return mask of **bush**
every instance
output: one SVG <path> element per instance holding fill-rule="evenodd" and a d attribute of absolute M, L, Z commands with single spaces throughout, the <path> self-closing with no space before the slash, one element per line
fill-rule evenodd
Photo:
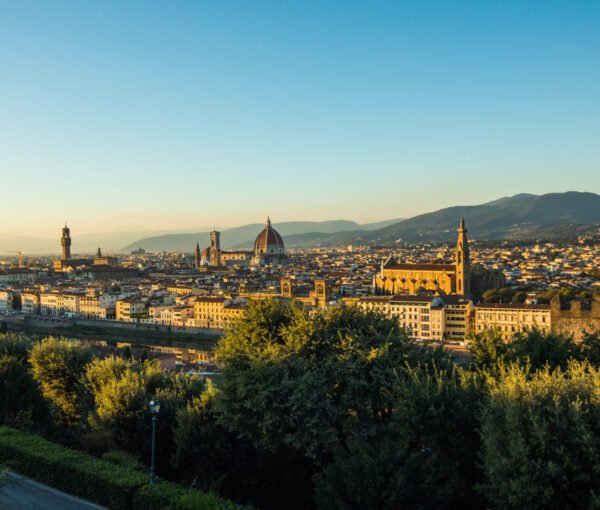
<path fill-rule="evenodd" d="M 113 509 L 130 509 L 134 493 L 146 482 L 146 476 L 142 473 L 113 464 L 50 442 L 40 437 L 20 432 L 7 427 L 0 427 L 0 461 L 20 473 L 67 492 L 109 507 Z"/>
<path fill-rule="evenodd" d="M 84 453 L 73 450 L 48 441 L 38 436 L 21 432 L 4 426 L 0 426 L 0 462 L 20 473 L 41 482 L 78 496 L 108 507 L 112 510 L 234 510 L 242 508 L 213 494 L 206 494 L 194 489 L 187 490 L 177 484 L 159 480 L 154 486 L 147 485 L 147 475 L 136 469 L 124 466 L 124 452 L 111 452 L 105 456 L 113 461 L 99 459 Z M 127 462 L 131 462 L 131 458 L 127 455 Z"/>
<path fill-rule="evenodd" d="M 133 499 L 133 504 L 132 508 L 135 510 L 175 510 L 175 505 L 178 499 L 185 494 L 185 489 L 175 484 L 163 481 L 159 481 L 153 485 L 146 485 L 136 492 Z"/>
<path fill-rule="evenodd" d="M 120 466 L 134 470 L 145 471 L 145 467 L 141 464 L 139 460 L 135 455 L 125 451 L 119 450 L 115 450 L 104 453 L 101 457 L 103 461 L 104 460 Z"/>
<path fill-rule="evenodd" d="M 589 364 L 571 361 L 566 370 L 548 368 L 532 373 L 515 365 L 503 369 L 495 376 L 489 375 L 487 383 L 489 394 L 487 404 L 484 409 L 481 426 L 482 448 L 482 462 L 487 481 L 481 488 L 493 508 L 558 509 L 600 508 L 600 496 L 598 492 L 598 479 L 600 475 L 600 370 L 592 368 Z"/>
<path fill-rule="evenodd" d="M 55 339 L 50 337 L 34 345 L 29 356 L 33 377 L 39 385 L 43 396 L 52 404 L 52 410 L 58 423 L 64 426 L 74 426 L 78 424 L 82 413 L 81 396 L 84 390 L 81 380 L 87 364 L 92 358 L 92 351 L 80 342 L 61 339 Z"/>
<path fill-rule="evenodd" d="M 242 507 L 232 502 L 225 500 L 214 494 L 207 494 L 195 489 L 186 489 L 176 484 L 164 481 L 159 481 L 154 485 L 147 485 L 141 488 L 134 496 L 133 505 L 133 510 L 242 510 Z"/>
<path fill-rule="evenodd" d="M 13 356 L 19 359 L 19 361 L 25 361 L 27 358 L 33 344 L 31 340 L 25 337 L 16 334 L 8 333 L 0 334 L 0 355 L 7 356 Z"/>

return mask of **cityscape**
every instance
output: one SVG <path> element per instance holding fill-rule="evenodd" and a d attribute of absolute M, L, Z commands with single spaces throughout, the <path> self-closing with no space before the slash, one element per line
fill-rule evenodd
<path fill-rule="evenodd" d="M 600 508 L 600 87 L 600 5 L 596 2 L 359 2 L 137 2 L 0 1 L 0 56 L 3 63 L 0 93 L 0 189 L 4 214 L 0 223 L 0 510 L 579 510 Z"/>
<path fill-rule="evenodd" d="M 600 309 L 596 297 L 600 291 L 600 229 L 570 242 L 535 242 L 523 246 L 505 241 L 489 246 L 484 243 L 470 243 L 467 237 L 466 218 L 457 221 L 457 245 L 424 243 L 404 246 L 371 248 L 362 246 L 286 250 L 283 239 L 268 219 L 263 230 L 257 234 L 253 250 L 241 251 L 221 250 L 219 231 L 211 231 L 208 248 L 200 249 L 200 241 L 188 252 L 145 253 L 142 248 L 123 255 L 103 255 L 100 247 L 94 257 L 73 256 L 70 228 L 65 225 L 57 242 L 61 249 L 60 258 L 26 256 L 20 252 L 3 258 L 0 273 L 0 310 L 6 327 L 24 328 L 35 320 L 60 319 L 64 325 L 104 321 L 112 326 L 134 326 L 140 330 L 157 326 L 218 336 L 242 316 L 250 301 L 275 298 L 300 302 L 309 313 L 328 306 L 358 306 L 365 309 L 377 309 L 398 322 L 414 340 L 468 344 L 470 333 L 499 329 L 505 336 L 535 328 L 579 336 L 600 326 Z M 429 318 L 431 311 L 439 314 L 436 330 Z M 560 299 L 560 289 L 572 291 L 570 299 Z M 201 353 L 199 361 L 211 359 L 210 352 Z"/>

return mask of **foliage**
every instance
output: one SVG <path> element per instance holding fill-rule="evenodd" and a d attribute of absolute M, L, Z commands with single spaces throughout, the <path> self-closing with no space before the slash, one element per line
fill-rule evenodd
<path fill-rule="evenodd" d="M 426 360 L 429 352 L 409 341 L 396 322 L 371 312 L 364 312 L 356 308 L 337 307 L 325 310 L 312 321 L 300 310 L 292 305 L 266 301 L 250 307 L 247 317 L 229 331 L 218 345 L 216 353 L 224 374 L 219 401 L 223 424 L 250 438 L 258 445 L 268 448 L 284 446 L 302 450 L 311 458 L 318 460 L 330 453 L 337 445 L 345 442 L 346 422 L 354 420 L 366 423 L 374 423 L 389 418 L 394 390 L 394 376 L 405 364 Z"/>
<path fill-rule="evenodd" d="M 163 469 L 168 466 L 168 456 L 173 447 L 172 428 L 176 412 L 195 396 L 200 395 L 204 382 L 197 378 L 190 378 L 180 374 L 164 372 L 157 361 L 138 362 L 133 360 L 110 357 L 102 360 L 96 359 L 88 365 L 85 377 L 85 385 L 90 395 L 93 410 L 90 414 L 89 423 L 94 432 L 103 434 L 108 447 L 126 450 L 149 458 L 148 446 L 149 442 L 151 422 L 147 406 L 151 398 L 157 398 L 162 406 L 158 422 L 157 439 L 162 447 L 158 453 L 161 461 L 157 464 Z"/>
<path fill-rule="evenodd" d="M 587 333 L 584 337 L 579 345 L 583 358 L 590 362 L 590 364 L 596 367 L 600 367 L 600 333 Z"/>
<path fill-rule="evenodd" d="M 499 289 L 490 289 L 484 292 L 482 296 L 483 303 L 511 303 L 516 293 L 515 291 L 507 288 L 501 288 Z"/>
<path fill-rule="evenodd" d="M 163 481 L 159 481 L 154 485 L 147 485 L 143 487 L 134 495 L 133 504 L 133 510 L 242 510 L 242 507 L 210 493 L 206 493 L 193 489 L 187 489 L 172 483 Z"/>
<path fill-rule="evenodd" d="M 26 337 L 11 333 L 6 333 L 4 334 L 0 334 L 0 356 L 14 356 L 20 361 L 24 361 L 26 360 L 33 345 L 32 341 Z"/>
<path fill-rule="evenodd" d="M 514 361 L 519 363 L 523 366 L 528 365 L 534 370 L 541 369 L 547 365 L 553 368 L 557 367 L 566 368 L 570 360 L 582 358 L 581 349 L 571 337 L 556 333 L 548 332 L 543 332 L 535 329 L 526 333 L 521 333 L 514 336 L 512 340 L 508 345 L 506 360 L 508 362 Z"/>
<path fill-rule="evenodd" d="M 287 455 L 289 462 L 288 469 L 300 474 L 299 479 L 307 478 L 328 463 L 339 448 L 346 448 L 352 436 L 369 437 L 391 421 L 394 413 L 398 381 L 409 376 L 405 368 L 422 364 L 424 371 L 431 369 L 436 360 L 443 366 L 448 366 L 448 360 L 440 351 L 419 347 L 407 338 L 396 322 L 373 312 L 366 312 L 354 307 L 334 307 L 321 312 L 311 319 L 297 306 L 272 300 L 250 305 L 247 315 L 226 334 L 218 345 L 216 353 L 224 374 L 215 406 L 219 423 L 241 437 L 250 440 L 259 453 L 270 452 L 277 458 Z M 298 480 L 295 487 L 279 492 L 280 504 L 306 506 L 309 502 L 291 496 L 293 488 L 298 490 Z M 312 493 L 311 485 L 307 484 L 303 492 Z"/>
<path fill-rule="evenodd" d="M 19 472 L 34 479 L 70 493 L 110 507 L 112 509 L 129 509 L 133 493 L 146 482 L 146 476 L 142 474 L 58 445 L 33 435 L 27 434 L 5 427 L 0 427 L 0 461 Z"/>
<path fill-rule="evenodd" d="M 493 369 L 504 361 L 507 354 L 508 345 L 504 340 L 499 330 L 485 330 L 480 333 L 470 336 L 470 351 L 472 355 L 471 367 L 486 370 Z"/>
<path fill-rule="evenodd" d="M 42 429 L 49 425 L 48 411 L 39 389 L 23 361 L 14 356 L 0 355 L 0 424 L 7 424 L 26 429 Z"/>
<path fill-rule="evenodd" d="M 41 388 L 42 394 L 50 403 L 56 420 L 60 425 L 73 426 L 78 424 L 82 414 L 81 399 L 83 389 L 82 378 L 86 365 L 92 358 L 92 352 L 80 342 L 53 338 L 49 337 L 34 345 L 30 353 L 29 359 L 33 376 Z"/>
<path fill-rule="evenodd" d="M 392 420 L 373 434 L 352 436 L 347 448 L 338 447 L 333 462 L 326 466 L 316 486 L 316 499 L 319 508 L 328 509 L 360 508 L 365 509 L 394 508 L 479 508 L 482 503 L 472 489 L 481 478 L 475 463 L 480 441 L 477 432 L 477 412 L 483 394 L 481 382 L 478 377 L 459 369 L 433 372 L 412 369 L 409 378 L 400 379 L 397 399 Z"/>
<path fill-rule="evenodd" d="M 487 480 L 482 486 L 482 491 L 496 508 L 535 509 L 558 509 L 599 508 L 600 502 L 597 481 L 600 474 L 600 371 L 585 363 L 571 361 L 565 371 L 546 368 L 533 373 L 516 365 L 502 369 L 497 377 L 488 376 L 489 399 L 482 416 L 481 434 L 483 445 L 482 461 Z"/>
<path fill-rule="evenodd" d="M 135 470 L 145 471 L 145 467 L 141 464 L 138 458 L 133 454 L 125 451 L 119 450 L 115 450 L 106 452 L 100 457 L 104 460 L 123 467 Z"/>
<path fill-rule="evenodd" d="M 600 350 L 597 345 L 597 338 L 592 336 L 587 339 L 585 346 L 574 341 L 572 337 L 552 332 L 543 332 L 536 329 L 517 334 L 509 341 L 505 341 L 499 331 L 495 330 L 484 331 L 471 337 L 471 352 L 473 356 L 472 366 L 479 369 L 494 370 L 503 365 L 514 362 L 524 367 L 529 366 L 533 370 L 541 369 L 547 365 L 553 368 L 565 368 L 571 360 L 582 360 L 590 356 L 590 361 L 596 364 L 597 354 Z"/>
<path fill-rule="evenodd" d="M 191 510 L 235 510 L 239 507 L 212 494 L 205 494 L 197 490 L 187 490 L 173 483 L 158 480 L 155 486 L 146 485 L 147 475 L 137 470 L 115 464 L 50 442 L 38 436 L 28 434 L 6 427 L 0 427 L 0 461 L 23 474 L 75 495 L 82 497 L 116 510 L 158 509 Z"/>

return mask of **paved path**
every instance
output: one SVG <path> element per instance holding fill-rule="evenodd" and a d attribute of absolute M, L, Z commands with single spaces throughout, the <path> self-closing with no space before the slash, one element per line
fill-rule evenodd
<path fill-rule="evenodd" d="M 15 473 L 9 472 L 6 475 L 0 487 L 0 509 L 13 510 L 104 510 L 102 507 L 62 492 L 24 477 Z"/>

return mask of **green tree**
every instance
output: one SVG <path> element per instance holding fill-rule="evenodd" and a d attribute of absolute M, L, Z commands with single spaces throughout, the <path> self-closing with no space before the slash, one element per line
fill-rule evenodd
<path fill-rule="evenodd" d="M 27 360 L 30 351 L 33 345 L 32 341 L 26 337 L 12 333 L 7 333 L 5 334 L 0 334 L 0 356 L 14 356 L 21 360 Z"/>
<path fill-rule="evenodd" d="M 371 434 L 354 434 L 346 448 L 338 448 L 333 461 L 325 467 L 317 482 L 316 497 L 319 509 L 340 509 L 359 508 L 363 509 L 398 508 L 424 509 L 481 508 L 482 502 L 472 488 L 482 480 L 477 465 L 477 455 L 481 444 L 477 431 L 478 411 L 483 394 L 483 388 L 479 377 L 459 369 L 432 372 L 415 369 L 410 371 L 410 377 L 398 379 L 398 395 L 392 420 Z"/>
<path fill-rule="evenodd" d="M 486 330 L 470 336 L 470 349 L 472 356 L 472 367 L 487 370 L 493 369 L 504 362 L 507 354 L 508 347 L 499 330 Z"/>
<path fill-rule="evenodd" d="M 583 358 L 590 362 L 594 367 L 600 367 L 600 333 L 589 333 L 584 336 L 579 347 L 580 347 Z"/>
<path fill-rule="evenodd" d="M 252 503 L 265 502 L 272 488 L 268 473 L 263 473 L 268 462 L 272 461 L 266 452 L 259 452 L 248 439 L 242 439 L 219 423 L 215 403 L 218 393 L 215 386 L 210 382 L 201 396 L 195 398 L 177 412 L 176 425 L 174 433 L 176 447 L 174 462 L 176 469 L 190 483 L 194 483 L 206 491 L 214 490 L 225 496 Z M 296 485 L 301 488 L 307 483 L 296 480 Z M 266 479 L 270 482 L 261 486 L 260 479 Z"/>
<path fill-rule="evenodd" d="M 77 425 L 82 417 L 82 401 L 83 385 L 82 378 L 87 364 L 92 358 L 91 350 L 80 342 L 49 337 L 34 345 L 29 356 L 29 360 L 33 377 L 39 385 L 43 396 L 51 405 L 54 417 L 58 424 L 70 427 Z"/>
<path fill-rule="evenodd" d="M 88 365 L 85 378 L 86 386 L 90 396 L 93 410 L 89 417 L 89 422 L 93 431 L 106 439 L 106 447 L 112 449 L 121 449 L 140 454 L 148 459 L 148 444 L 151 422 L 148 412 L 148 402 L 153 398 L 157 398 L 161 405 L 158 434 L 161 442 L 161 456 L 165 458 L 161 463 L 164 467 L 173 448 L 172 427 L 175 420 L 176 412 L 194 397 L 200 395 L 204 386 L 201 380 L 163 370 L 157 361 L 140 362 L 116 357 L 111 357 L 101 360 L 96 359 Z"/>
<path fill-rule="evenodd" d="M 523 366 L 529 366 L 533 370 L 541 369 L 547 365 L 553 368 L 561 367 L 565 368 L 571 360 L 582 360 L 585 356 L 582 350 L 582 346 L 575 342 L 572 337 L 566 335 L 534 329 L 526 332 L 516 334 L 509 340 L 504 340 L 499 330 L 490 330 L 479 333 L 471 337 L 471 350 L 473 357 L 473 367 L 488 370 L 494 370 L 508 363 L 515 362 Z M 590 340 L 588 346 L 589 355 L 592 356 L 594 343 Z"/>
<path fill-rule="evenodd" d="M 39 389 L 32 377 L 25 362 L 13 356 L 0 355 L 0 423 L 29 430 L 41 430 L 49 425 L 48 416 L 48 411 Z"/>
<path fill-rule="evenodd" d="M 486 480 L 480 489 L 489 499 L 493 507 L 511 509 L 563 509 L 600 508 L 600 496 L 597 482 L 600 475 L 600 372 L 586 363 L 571 361 L 565 371 L 545 369 L 530 373 L 528 369 L 515 365 L 502 369 L 498 375 L 488 377 L 487 383 L 489 394 L 482 418 L 481 433 L 483 446 L 482 459 Z"/>
<path fill-rule="evenodd" d="M 511 300 L 511 303 L 516 304 L 524 303 L 528 297 L 528 293 L 524 291 L 519 291 L 514 294 Z"/>
<path fill-rule="evenodd" d="M 407 367 L 423 364 L 423 371 L 437 363 L 448 367 L 448 359 L 441 351 L 417 346 L 400 329 L 397 322 L 374 312 L 365 312 L 355 307 L 332 307 L 311 318 L 297 306 L 272 300 L 252 303 L 245 318 L 237 322 L 218 343 L 216 354 L 224 375 L 219 382 L 220 392 L 216 400 L 217 416 L 221 425 L 251 441 L 258 451 L 296 459 L 281 471 L 307 474 L 318 471 L 331 460 L 337 448 L 346 448 L 353 437 L 367 437 L 392 420 L 394 413 L 398 378 L 408 377 Z M 290 498 L 291 490 L 283 490 L 280 481 L 279 505 L 310 506 L 310 500 Z M 303 491 L 310 494 L 311 486 Z"/>
<path fill-rule="evenodd" d="M 552 368 L 558 367 L 565 368 L 571 359 L 581 360 L 583 356 L 579 345 L 570 336 L 549 332 L 545 332 L 535 329 L 524 333 L 517 334 L 508 345 L 506 359 L 507 362 L 515 361 L 523 365 L 530 365 L 532 370 L 542 369 L 547 363 Z"/>

